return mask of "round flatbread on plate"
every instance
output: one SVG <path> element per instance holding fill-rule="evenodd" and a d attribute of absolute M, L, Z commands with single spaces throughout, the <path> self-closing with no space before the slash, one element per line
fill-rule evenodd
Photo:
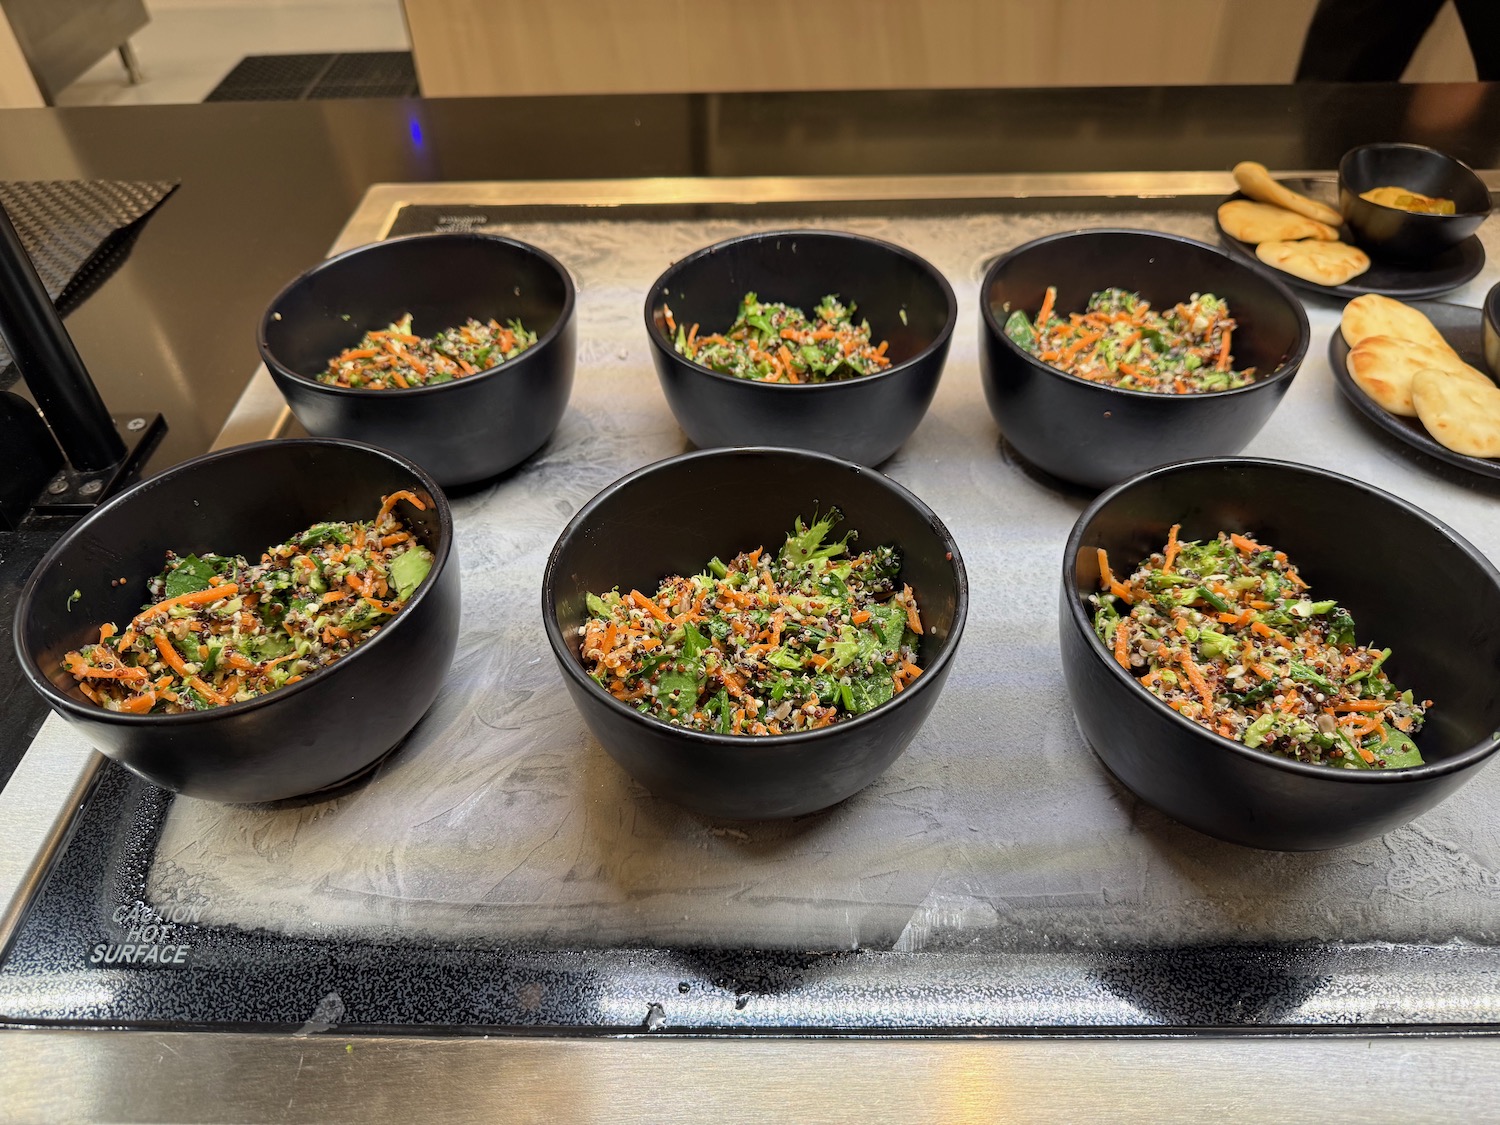
<path fill-rule="evenodd" d="M 1334 299 L 1355 297 L 1365 293 L 1373 293 L 1405 300 L 1413 300 L 1436 297 L 1461 287 L 1480 273 L 1486 260 L 1483 244 L 1476 235 L 1418 266 L 1372 259 L 1369 269 L 1345 283 L 1331 286 L 1309 281 L 1289 273 L 1276 271 L 1277 277 L 1303 292 Z M 1256 245 L 1233 237 L 1215 217 L 1215 224 L 1222 245 L 1232 256 L 1262 269 L 1273 269 L 1256 258 Z M 1353 244 L 1352 237 L 1345 228 L 1340 235 L 1342 241 Z M 1246 199 L 1243 194 L 1237 193 L 1220 202 Z M 1294 181 L 1293 187 L 1303 186 Z"/>
<path fill-rule="evenodd" d="M 1347 358 L 1351 350 L 1340 332 L 1332 332 L 1329 341 L 1329 358 L 1336 385 L 1358 412 L 1395 440 L 1430 457 L 1479 476 L 1500 480 L 1500 459 L 1481 458 L 1449 450 L 1431 436 L 1418 418 L 1398 416 L 1383 409 L 1356 384 L 1348 369 Z M 1430 321 L 1461 360 L 1484 373 L 1481 309 L 1443 302 L 1419 301 L 1414 304 Z"/>
<path fill-rule="evenodd" d="M 1411 397 L 1413 380 L 1419 371 L 1436 370 L 1463 380 L 1491 386 L 1489 377 L 1463 361 L 1449 348 L 1387 336 L 1367 336 L 1348 353 L 1347 362 L 1349 373 L 1354 382 L 1384 409 L 1405 417 L 1419 416 Z"/>

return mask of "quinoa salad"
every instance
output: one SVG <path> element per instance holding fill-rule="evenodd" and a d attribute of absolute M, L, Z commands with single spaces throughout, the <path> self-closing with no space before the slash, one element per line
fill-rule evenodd
<path fill-rule="evenodd" d="M 874 346 L 868 321 L 853 322 L 854 305 L 843 305 L 835 294 L 823 297 L 810 319 L 802 310 L 780 303 L 762 303 L 754 292 L 745 295 L 734 323 L 722 333 L 700 335 L 698 323 L 687 327 L 677 323 L 669 307 L 664 309 L 664 317 L 678 353 L 719 373 L 750 380 L 799 384 L 847 380 L 883 371 L 890 366 L 886 341 Z"/>
<path fill-rule="evenodd" d="M 503 325 L 494 319 L 484 322 L 470 318 L 463 326 L 444 329 L 431 337 L 420 337 L 412 333 L 410 312 L 386 329 L 368 332 L 357 344 L 334 357 L 318 379 L 327 385 L 372 390 L 418 387 L 452 381 L 496 367 L 535 345 L 538 337 L 515 318 Z"/>
<path fill-rule="evenodd" d="M 622 702 L 655 719 L 690 730 L 737 735 L 777 735 L 817 729 L 869 711 L 893 698 L 921 675 L 917 649 L 923 626 L 911 586 L 897 584 L 902 559 L 896 547 L 882 546 L 853 556 L 847 547 L 854 534 L 827 541 L 840 514 L 836 510 L 807 526 L 800 520 L 775 554 L 758 547 L 724 562 L 715 556 L 698 575 L 667 577 L 651 596 L 635 590 L 588 595 L 589 620 L 580 628 L 581 656 L 593 679 Z"/>
<path fill-rule="evenodd" d="M 372 522 L 321 522 L 262 553 L 259 563 L 210 553 L 181 557 L 169 552 L 165 569 L 148 583 L 151 600 L 122 630 L 111 622 L 100 627 L 98 642 L 68 653 L 62 662 L 87 698 L 106 710 L 136 714 L 171 714 L 204 710 L 264 695 L 332 663 L 376 635 L 403 606 L 430 571 L 434 557 L 397 518 L 394 507 L 401 501 L 425 511 L 422 500 L 404 489 L 386 497 Z"/>
<path fill-rule="evenodd" d="M 1034 319 L 1022 310 L 1009 311 L 1004 332 L 1017 345 L 1050 366 L 1078 377 L 1124 389 L 1170 394 L 1186 394 L 1235 389 L 1254 382 L 1255 368 L 1234 371 L 1231 344 L 1236 325 L 1225 302 L 1210 294 L 1196 294 L 1160 313 L 1136 293 L 1111 287 L 1092 294 L 1083 313 L 1058 314 L 1054 309 L 1057 288 L 1048 286 L 1041 309 Z"/>
<path fill-rule="evenodd" d="M 1146 689 L 1184 716 L 1221 735 L 1278 756 L 1345 769 L 1393 769 L 1423 764 L 1414 740 L 1432 703 L 1394 685 L 1383 670 L 1391 651 L 1357 643 L 1353 618 L 1334 600 L 1315 600 L 1286 554 L 1236 532 L 1200 542 L 1178 540 L 1179 525 L 1172 526 L 1167 543 L 1122 581 L 1113 574 L 1105 550 L 1098 549 L 1102 591 L 1092 596 L 1095 632 L 1117 662 Z"/>

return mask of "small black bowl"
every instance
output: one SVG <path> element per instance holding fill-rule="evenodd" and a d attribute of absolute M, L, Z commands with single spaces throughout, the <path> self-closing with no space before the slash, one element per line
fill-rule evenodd
<path fill-rule="evenodd" d="M 565 268 L 548 254 L 526 243 L 488 234 L 467 232 L 418 235 L 368 244 L 326 260 L 295 279 L 271 302 L 259 326 L 257 342 L 261 357 L 299 422 L 313 435 L 364 441 L 397 451 L 419 463 L 445 488 L 488 478 L 520 463 L 545 444 L 561 419 L 570 395 L 575 365 L 574 285 Z M 333 356 L 356 344 L 366 331 L 382 329 L 410 311 L 415 332 L 430 334 L 475 320 L 519 318 L 539 338 L 534 346 L 496 368 L 445 383 L 407 389 L 370 390 L 330 386 L 316 381 Z"/>
<path fill-rule="evenodd" d="M 159 786 L 185 795 L 223 802 L 267 802 L 321 791 L 358 775 L 401 741 L 433 702 L 453 656 L 459 627 L 460 581 L 449 506 L 436 482 L 411 461 L 386 451 L 351 442 L 305 439 L 243 445 L 189 460 L 129 490 L 83 519 L 52 548 L 34 571 L 19 598 L 14 629 L 19 662 L 27 679 L 54 709 L 101 752 Z M 397 616 L 366 643 L 301 681 L 250 700 L 207 711 L 174 715 L 133 715 L 106 711 L 86 699 L 60 663 L 67 652 L 97 639 L 100 624 L 128 622 L 146 600 L 145 582 L 163 568 L 165 551 L 239 553 L 254 560 L 267 547 L 319 521 L 373 519 L 385 494 L 410 489 L 427 505 L 424 512 L 403 504 L 401 518 L 434 553 L 432 570 Z"/>
<path fill-rule="evenodd" d="M 1483 303 L 1482 312 L 1482 348 L 1485 365 L 1490 374 L 1500 383 L 1500 283 L 1496 283 L 1488 292 Z"/>
<path fill-rule="evenodd" d="M 957 545 L 937 516 L 909 491 L 877 472 L 825 455 L 798 450 L 753 448 L 689 453 L 647 466 L 612 484 L 581 509 L 562 533 L 548 560 L 542 594 L 544 626 L 567 688 L 590 729 L 612 758 L 654 793 L 710 817 L 765 819 L 803 815 L 839 802 L 869 784 L 903 752 L 938 699 L 962 633 L 968 605 L 968 583 Z M 861 549 L 892 543 L 903 550 L 902 580 L 913 586 L 925 626 L 918 655 L 923 674 L 889 702 L 861 716 L 814 731 L 774 736 L 734 736 L 685 731 L 641 714 L 604 691 L 589 677 L 580 658 L 578 630 L 587 619 L 586 595 L 612 589 L 654 591 L 666 575 L 698 573 L 709 559 L 755 548 L 779 549 L 795 520 L 834 505 L 844 514 L 836 533 L 857 530 Z"/>
<path fill-rule="evenodd" d="M 1197 830 L 1240 844 L 1278 850 L 1314 850 L 1344 846 L 1387 832 L 1435 805 L 1476 773 L 1500 745 L 1500 586 L 1500 574 L 1483 554 L 1443 523 L 1401 499 L 1362 483 L 1321 469 L 1270 460 L 1229 458 L 1193 461 L 1161 467 L 1132 479 L 1098 497 L 1075 523 L 1063 555 L 1060 634 L 1064 671 L 1082 732 L 1109 770 L 1144 801 Z M 1359 641 L 1393 649 L 1387 668 L 1393 681 L 1436 703 L 1416 741 L 1427 764 L 1403 770 L 1365 772 L 1299 763 L 1244 746 L 1182 717 L 1136 683 L 1096 638 L 1086 598 L 1099 589 L 1098 547 L 1106 549 L 1115 572 L 1127 573 L 1166 542 L 1169 526 L 1180 521 L 1184 540 L 1209 538 L 1221 531 L 1242 531 L 1287 553 L 1318 597 L 1336 599 L 1353 613 Z M 1399 548 L 1369 551 L 1351 547 L 1349 528 L 1378 528 L 1380 541 Z"/>
<path fill-rule="evenodd" d="M 1262 427 L 1289 388 L 1310 343 L 1309 323 L 1302 304 L 1283 283 L 1213 247 L 1184 237 L 1148 231 L 1091 229 L 1046 236 L 1011 250 L 992 263 L 981 285 L 980 357 L 985 397 L 1008 442 L 1028 461 L 1064 480 L 1099 489 L 1153 466 L 1184 458 L 1237 453 Z M 1237 325 L 1231 342 L 1237 368 L 1255 367 L 1256 381 L 1235 390 L 1179 395 L 1118 389 L 1064 373 L 1020 349 L 1003 331 L 1008 310 L 1039 311 L 1047 286 L 1057 286 L 1056 310 L 1082 311 L 1092 293 L 1114 286 L 1137 292 L 1160 310 L 1200 292 L 1226 299 Z"/>
<path fill-rule="evenodd" d="M 1489 189 L 1467 165 L 1448 155 L 1422 145 L 1395 142 L 1370 144 L 1352 149 L 1343 156 L 1338 167 L 1339 205 L 1356 242 L 1374 256 L 1412 262 L 1430 259 L 1470 237 L 1491 213 Z M 1454 215 L 1419 214 L 1361 199 L 1360 193 L 1384 186 L 1397 186 L 1426 195 L 1454 200 L 1456 211 Z"/>
<path fill-rule="evenodd" d="M 688 437 L 699 447 L 774 445 L 810 449 L 871 466 L 890 458 L 918 426 L 936 391 L 957 319 L 957 302 L 950 284 L 931 264 L 904 248 L 856 234 L 817 230 L 794 230 L 752 234 L 727 240 L 698 251 L 670 267 L 650 289 L 645 305 L 645 321 L 659 380 L 673 414 Z M 754 291 L 766 302 L 782 302 L 809 312 L 825 295 L 836 294 L 870 324 L 873 341 L 888 341 L 891 366 L 878 374 L 823 384 L 771 384 L 717 373 L 678 354 L 665 318 L 667 306 L 680 326 L 699 324 L 703 333 L 727 329 L 736 317 L 745 293 Z"/>

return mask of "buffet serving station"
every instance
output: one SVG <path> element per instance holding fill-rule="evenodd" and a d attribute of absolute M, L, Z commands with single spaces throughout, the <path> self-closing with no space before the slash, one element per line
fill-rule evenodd
<path fill-rule="evenodd" d="M 0 1020 L 37 1030 L 9 1049 L 32 1080 L 67 1065 L 123 1090 L 146 1058 L 170 1050 L 225 1075 L 224 1098 L 316 1117 L 363 1080 L 428 1088 L 441 1065 L 448 1099 L 469 1080 L 482 1099 L 525 1088 L 541 1116 L 649 1109 L 667 1120 L 704 1110 L 673 1100 L 676 1074 L 719 1074 L 736 1107 L 775 1106 L 781 1084 L 827 1074 L 830 1113 L 862 1095 L 891 1115 L 942 1099 L 1045 1113 L 1064 1085 L 1100 1115 L 1137 1116 L 1167 1097 L 1267 1116 L 1412 1115 L 1439 1089 L 1447 1112 L 1488 1109 L 1500 1015 L 1500 774 L 1491 768 L 1434 811 L 1376 841 L 1324 853 L 1265 853 L 1213 840 L 1152 811 L 1111 778 L 1077 731 L 1058 653 L 1057 585 L 1065 537 L 1092 494 L 1035 471 L 1008 447 L 985 406 L 978 373 L 979 279 L 997 254 L 1043 234 L 1081 227 L 1139 227 L 1214 241 L 1213 207 L 1235 188 L 1226 172 L 422 184 L 373 186 L 331 250 L 432 230 L 490 230 L 546 248 L 577 282 L 578 365 L 570 407 L 552 441 L 517 471 L 452 495 L 466 611 L 457 657 L 432 712 L 371 777 L 325 799 L 242 808 L 171 797 L 98 755 L 51 716 L 1 797 Z M 539 619 L 541 573 L 557 533 L 587 499 L 628 471 L 690 448 L 657 388 L 640 313 L 647 287 L 671 261 L 737 232 L 798 227 L 840 228 L 897 242 L 937 265 L 958 293 L 959 323 L 937 397 L 913 437 L 880 469 L 927 501 L 961 544 L 972 590 L 967 632 L 942 699 L 908 751 L 870 788 L 832 809 L 783 822 L 713 822 L 656 799 L 604 755 L 561 690 Z M 1284 402 L 1244 453 L 1317 465 L 1376 485 L 1425 508 L 1500 561 L 1497 483 L 1426 458 L 1367 421 L 1338 388 L 1326 356 L 1342 303 L 1307 297 L 1313 345 Z M 254 375 L 215 448 L 298 432 L 264 368 Z M 1489 264 L 1447 300 L 1474 307 L 1500 275 L 1492 223 L 1482 231 Z M 177 1093 L 134 1091 L 161 1115 L 189 1112 L 192 1083 Z M 317 1081 L 289 1087 L 287 1068 L 306 1066 Z"/>

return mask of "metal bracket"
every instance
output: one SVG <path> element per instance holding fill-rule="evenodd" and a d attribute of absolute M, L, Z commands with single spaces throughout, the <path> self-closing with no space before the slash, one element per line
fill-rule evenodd
<path fill-rule="evenodd" d="M 138 467 L 167 428 L 161 414 L 122 416 L 112 414 L 111 418 L 126 447 L 126 456 L 114 466 L 98 471 L 81 471 L 65 464 L 47 484 L 32 505 L 32 511 L 39 514 L 60 515 L 78 515 L 88 512 L 112 496 Z"/>

